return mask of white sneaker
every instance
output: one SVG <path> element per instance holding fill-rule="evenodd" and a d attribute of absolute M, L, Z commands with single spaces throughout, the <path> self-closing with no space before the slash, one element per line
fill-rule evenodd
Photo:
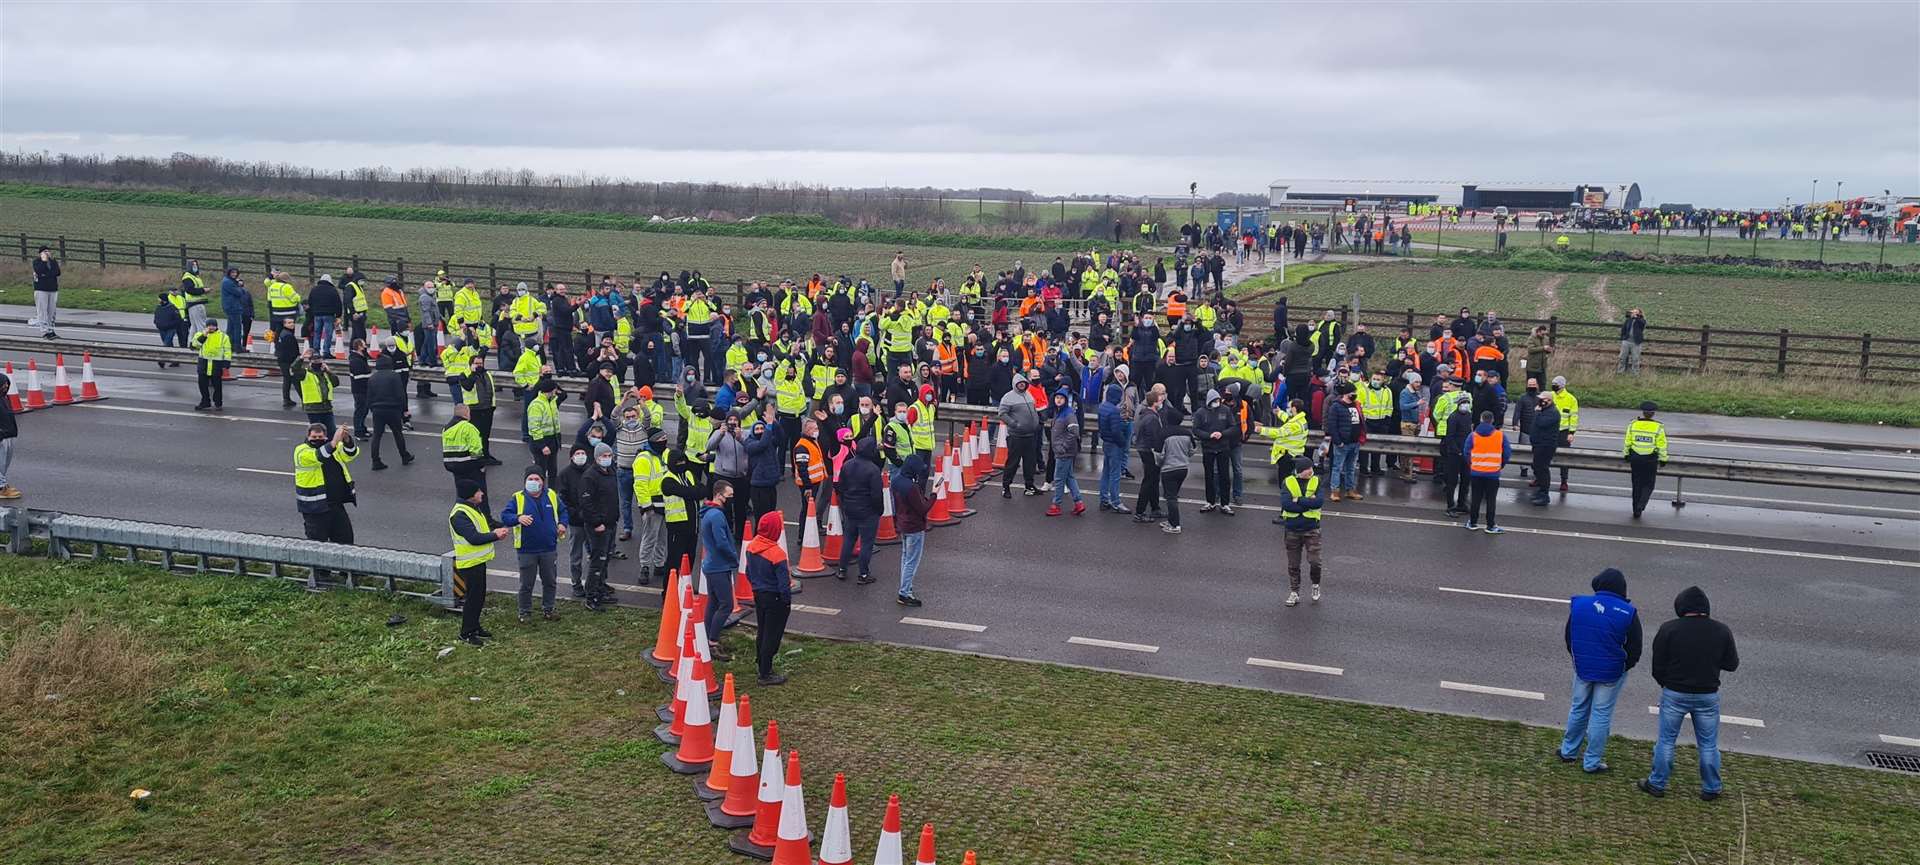
<path fill-rule="evenodd" d="M 1321 588 L 1319 584 L 1312 584 L 1310 597 L 1313 602 L 1317 602 L 1321 600 L 1322 594 Z"/>
<path fill-rule="evenodd" d="M 1288 596 L 1285 603 L 1286 607 L 1293 607 L 1298 605 L 1299 601 L 1299 593 L 1296 591 L 1291 591 Z"/>

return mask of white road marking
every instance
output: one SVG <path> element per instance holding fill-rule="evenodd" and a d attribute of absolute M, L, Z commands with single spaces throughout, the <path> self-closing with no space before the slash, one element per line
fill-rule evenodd
<path fill-rule="evenodd" d="M 1914 738 L 1879 734 L 1878 737 L 1881 742 L 1885 744 L 1907 747 L 1920 748 L 1920 738 Z"/>
<path fill-rule="evenodd" d="M 802 604 L 791 604 L 791 610 L 795 612 L 802 612 L 820 615 L 831 616 L 835 616 L 840 615 L 842 611 L 838 608 L 825 607 Z"/>
<path fill-rule="evenodd" d="M 1441 586 L 1437 589 L 1443 592 L 1523 600 L 1537 601 L 1558 604 L 1566 604 L 1570 601 L 1565 598 L 1553 598 L 1520 594 L 1466 589 Z"/>
<path fill-rule="evenodd" d="M 633 584 L 619 584 L 610 582 L 607 585 L 612 588 L 655 595 L 659 595 L 663 593 L 662 589 L 658 587 L 648 586 L 641 586 Z"/>
<path fill-rule="evenodd" d="M 915 625 L 934 628 L 954 630 L 977 633 L 986 631 L 987 626 L 913 617 L 909 616 L 899 620 L 901 624 Z"/>
<path fill-rule="evenodd" d="M 245 467 L 236 467 L 236 471 L 260 474 L 287 476 L 295 476 L 294 472 L 288 471 L 270 470 Z"/>
<path fill-rule="evenodd" d="M 1160 650 L 1158 646 L 1126 642 L 1072 636 L 1067 639 L 1068 643 L 1078 645 L 1147 653 L 1156 653 Z"/>
<path fill-rule="evenodd" d="M 1720 723 L 1759 728 L 1766 728 L 1765 722 L 1759 719 L 1724 714 L 1720 716 Z M 1648 706 L 1649 714 L 1658 716 L 1660 712 L 1660 706 Z"/>
<path fill-rule="evenodd" d="M 1783 505 L 1806 504 L 1806 502 L 1736 495 L 1705 493 L 1687 493 L 1685 499 L 1718 499 L 1745 505 L 1762 504 L 1779 504 Z M 1818 503 L 1830 507 L 1849 510 L 1868 511 L 1910 516 L 1915 512 L 1910 508 L 1859 505 L 1848 503 Z M 1631 487 L 1590 484 L 1571 484 L 1571 491 L 1596 490 L 1630 493 Z M 1672 501 L 1672 495 L 1663 495 L 1656 492 L 1652 501 Z M 1517 484 L 1507 488 L 1523 488 Z"/>
<path fill-rule="evenodd" d="M 1447 681 L 1442 680 L 1439 684 L 1441 688 L 1466 692 L 1534 700 L 1545 701 L 1545 695 L 1539 692 Z"/>
<path fill-rule="evenodd" d="M 1343 676 L 1345 672 L 1342 668 L 1252 657 L 1248 657 L 1245 663 L 1252 666 L 1336 676 Z"/>

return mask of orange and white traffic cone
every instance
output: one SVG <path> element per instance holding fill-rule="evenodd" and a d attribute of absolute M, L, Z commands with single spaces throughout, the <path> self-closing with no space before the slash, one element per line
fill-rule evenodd
<path fill-rule="evenodd" d="M 934 830 L 932 823 L 923 824 L 920 839 L 919 846 L 914 865 L 936 865 L 935 853 Z"/>
<path fill-rule="evenodd" d="M 878 522 L 875 537 L 875 546 L 899 544 L 901 539 L 896 526 L 894 514 L 894 503 L 891 491 L 890 472 L 883 470 L 882 478 L 883 494 L 883 510 Z"/>
<path fill-rule="evenodd" d="M 83 362 L 80 401 L 91 401 L 98 400 L 103 398 L 99 391 L 91 363 L 91 352 L 83 352 Z"/>
<path fill-rule="evenodd" d="M 772 865 L 813 865 L 810 834 L 807 828 L 799 756 L 794 750 L 787 754 L 786 780 Z"/>
<path fill-rule="evenodd" d="M 673 696 L 670 705 L 671 713 L 665 722 L 654 729 L 654 734 L 659 741 L 670 746 L 678 746 L 685 733 L 688 705 L 686 688 L 691 686 L 697 678 L 697 654 L 687 647 L 691 645 L 692 635 L 690 628 L 682 627 L 683 638 L 677 664 L 678 674 L 675 678 Z"/>
<path fill-rule="evenodd" d="M 816 577 L 825 576 L 833 571 L 823 561 L 817 519 L 816 506 L 813 500 L 809 500 L 806 519 L 802 528 L 802 542 L 799 560 L 793 568 L 793 574 L 798 577 Z"/>
<path fill-rule="evenodd" d="M 931 509 L 925 518 L 928 526 L 949 526 L 958 523 L 959 519 L 951 514 L 951 498 L 949 493 L 945 491 L 947 471 L 949 467 L 945 453 L 936 461 L 938 473 L 934 491 L 935 495 Z"/>
<path fill-rule="evenodd" d="M 984 419 L 977 434 L 977 443 L 976 452 L 977 456 L 976 473 L 983 481 L 994 472 L 992 434 Z"/>
<path fill-rule="evenodd" d="M 849 865 L 853 862 L 844 773 L 836 773 L 826 819 L 823 829 L 817 865 Z"/>
<path fill-rule="evenodd" d="M 8 397 L 10 409 L 15 414 L 21 414 L 28 411 L 20 395 L 21 389 L 16 387 L 9 390 Z M 16 375 L 12 362 L 5 362 L 4 372 L 10 382 L 17 382 Z"/>
<path fill-rule="evenodd" d="M 947 485 L 945 491 L 950 516 L 958 519 L 972 516 L 977 512 L 966 507 L 966 498 L 967 492 L 963 479 L 963 471 L 960 464 L 961 460 L 953 458 L 951 454 L 947 464 Z"/>
<path fill-rule="evenodd" d="M 242 367 L 241 378 L 262 378 L 262 373 L 260 369 L 249 364 Z M 250 356 L 253 350 L 252 345 L 253 338 L 250 332 L 245 335 L 242 346 L 242 353 Z"/>
<path fill-rule="evenodd" d="M 36 360 L 30 358 L 28 364 L 28 381 L 26 399 L 26 409 L 30 411 L 48 407 L 46 396 L 40 380 Z"/>
<path fill-rule="evenodd" d="M 742 552 L 738 557 L 738 567 L 733 582 L 732 606 L 729 615 L 729 621 L 736 621 L 745 616 L 746 608 L 754 605 L 753 590 L 746 571 L 747 556 Z"/>
<path fill-rule="evenodd" d="M 757 810 L 756 795 L 758 787 L 757 758 L 749 694 L 739 694 L 736 708 L 736 725 L 733 731 L 728 756 L 728 782 L 723 800 L 708 802 L 706 809 L 711 825 L 724 829 L 740 829 L 752 826 Z"/>
<path fill-rule="evenodd" d="M 958 448 L 960 469 L 963 493 L 969 495 L 981 485 L 974 469 L 975 455 L 973 448 L 973 438 L 970 429 L 961 436 Z"/>
<path fill-rule="evenodd" d="M 774 854 L 784 797 L 784 778 L 777 722 L 769 720 L 764 745 L 764 756 L 757 779 L 757 795 L 752 826 L 750 832 L 736 832 L 729 839 L 729 849 L 740 854 L 763 860 L 771 860 Z M 730 788 L 729 804 L 733 803 L 734 797 Z"/>
<path fill-rule="evenodd" d="M 649 663 L 663 670 L 673 666 L 678 659 L 678 643 L 680 616 L 681 575 L 679 571 L 670 569 L 664 588 L 664 603 L 654 650 L 651 654 L 643 656 Z"/>
<path fill-rule="evenodd" d="M 903 856 L 900 815 L 900 799 L 896 793 L 889 797 L 882 828 L 873 859 L 873 865 L 903 865 Z"/>
<path fill-rule="evenodd" d="M 701 586 L 703 593 L 693 597 L 689 615 L 689 622 L 693 627 L 696 675 L 700 677 L 709 696 L 719 692 L 719 684 L 714 678 L 712 666 L 712 647 L 706 631 L 706 618 L 709 607 L 715 604 L 703 575 Z"/>
<path fill-rule="evenodd" d="M 55 387 L 52 401 L 54 405 L 71 405 L 75 400 L 64 365 L 64 355 L 56 352 L 56 360 Z"/>
<path fill-rule="evenodd" d="M 992 458 L 992 465 L 995 470 L 1004 470 L 1007 459 L 1008 437 L 1006 424 L 1000 423 L 998 427 Z"/>
<path fill-rule="evenodd" d="M 683 675 L 679 683 L 681 699 L 685 700 L 685 732 L 680 738 L 678 749 L 674 754 L 663 754 L 660 760 L 674 772 L 685 775 L 697 774 L 707 768 L 714 758 L 714 732 L 700 660 L 696 659 L 683 666 L 683 670 L 691 670 L 691 675 Z"/>
<path fill-rule="evenodd" d="M 724 798 L 731 781 L 732 761 L 731 752 L 735 746 L 734 741 L 737 734 L 737 708 L 734 675 L 730 672 L 725 674 L 719 713 L 714 728 L 714 754 L 707 777 L 694 783 L 695 795 L 703 801 L 714 801 Z"/>
<path fill-rule="evenodd" d="M 825 560 L 836 562 L 840 560 L 844 538 L 844 531 L 837 491 L 831 494 L 827 524 L 822 545 L 822 555 Z"/>
<path fill-rule="evenodd" d="M 377 326 L 370 326 L 366 343 L 368 351 L 369 357 L 377 358 L 380 353 L 380 347 L 379 330 Z"/>

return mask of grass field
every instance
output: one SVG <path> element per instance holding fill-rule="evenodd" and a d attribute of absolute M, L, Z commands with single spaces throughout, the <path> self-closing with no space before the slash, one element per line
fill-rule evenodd
<path fill-rule="evenodd" d="M 560 621 L 527 628 L 490 614 L 496 643 L 439 657 L 458 625 L 414 602 L 340 593 L 315 596 L 259 579 L 171 576 L 151 567 L 66 565 L 0 558 L 0 800 L 0 858 L 17 863 L 734 862 L 693 801 L 687 781 L 660 766 L 651 709 L 667 692 L 635 657 L 652 642 L 653 615 L 628 609 L 596 618 L 569 606 Z M 1590 779 L 1552 759 L 1558 732 L 1513 724 L 910 649 L 793 638 L 781 662 L 793 683 L 752 693 L 756 721 L 779 720 L 784 743 L 802 753 L 809 822 L 817 834 L 833 772 L 847 773 L 856 861 L 871 851 L 886 794 L 901 794 L 907 825 L 935 822 L 946 862 L 975 847 L 983 863 L 1268 863 L 1911 862 L 1920 857 L 1920 780 L 1891 773 L 1726 754 L 1727 797 L 1712 805 L 1684 795 L 1652 801 L 1629 784 L 1649 759 L 1648 744 L 1618 740 L 1610 748 L 1615 774 Z M 133 811 L 126 796 L 136 786 L 156 791 L 150 811 Z M 1692 771 L 1690 748 L 1681 749 L 1678 778 Z"/>
<path fill-rule="evenodd" d="M 1731 234 L 1718 234 L 1709 241 L 1692 233 L 1671 233 L 1657 238 L 1650 234 L 1634 235 L 1627 232 L 1590 232 L 1567 231 L 1573 249 L 1601 252 L 1616 251 L 1636 254 L 1725 255 L 1792 260 L 1823 260 L 1827 262 L 1880 263 L 1882 244 L 1855 239 L 1827 242 L 1823 249 L 1818 240 L 1780 240 L 1775 236 L 1743 241 Z M 1484 250 L 1494 249 L 1495 235 L 1492 231 L 1456 231 L 1450 226 L 1438 236 L 1445 247 Z M 1525 228 L 1509 233 L 1508 249 L 1550 248 L 1558 233 Z M 1884 249 L 1884 263 L 1890 266 L 1920 263 L 1920 244 L 1904 244 L 1890 235 Z M 1415 251 L 1430 255 L 1436 237 L 1432 225 L 1416 227 L 1414 239 Z"/>

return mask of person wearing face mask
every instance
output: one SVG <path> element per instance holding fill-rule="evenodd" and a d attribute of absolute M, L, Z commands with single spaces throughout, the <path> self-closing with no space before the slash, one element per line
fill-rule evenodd
<path fill-rule="evenodd" d="M 751 465 L 751 457 L 746 448 L 746 438 L 738 414 L 726 413 L 709 436 L 705 450 L 712 454 L 712 474 L 714 479 L 727 481 L 731 492 L 725 501 L 730 526 L 736 539 L 742 536 L 747 521 L 745 492 Z"/>
<path fill-rule="evenodd" d="M 911 417 L 911 411 L 909 405 L 903 403 L 894 405 L 892 417 L 888 420 L 882 432 L 880 442 L 880 452 L 886 463 L 896 468 L 904 464 L 905 457 L 914 453 Z"/>
<path fill-rule="evenodd" d="M 582 475 L 580 491 L 581 524 L 589 540 L 589 556 L 586 603 L 589 610 L 598 612 L 617 603 L 612 589 L 608 586 L 607 577 L 619 515 L 620 490 L 614 468 L 614 450 L 603 442 L 594 446 L 590 465 Z"/>
<path fill-rule="evenodd" d="M 518 619 L 521 624 L 530 622 L 532 589 L 537 578 L 542 588 L 542 611 L 544 619 L 554 619 L 558 539 L 566 536 L 570 515 L 566 504 L 548 484 L 545 476 L 538 467 L 530 466 L 524 473 L 523 489 L 515 493 L 501 512 L 500 522 L 510 527 L 520 577 L 518 599 Z"/>
<path fill-rule="evenodd" d="M 698 537 L 700 548 L 699 566 L 708 591 L 706 635 L 711 645 L 713 660 L 727 661 L 730 657 L 720 646 L 720 632 L 730 615 L 732 604 L 732 581 L 739 564 L 738 549 L 730 518 L 731 500 L 735 494 L 733 485 L 727 479 L 715 479 L 711 485 L 711 494 L 699 510 Z"/>
<path fill-rule="evenodd" d="M 1045 516 L 1058 516 L 1062 514 L 1061 504 L 1066 493 L 1071 492 L 1073 501 L 1072 514 L 1080 517 L 1086 510 L 1081 492 L 1074 473 L 1075 457 L 1079 449 L 1082 428 L 1079 414 L 1070 406 L 1071 396 L 1067 389 L 1063 388 L 1054 392 L 1051 398 L 1052 415 L 1051 452 L 1054 462 L 1054 470 L 1052 478 L 1053 500 Z"/>
<path fill-rule="evenodd" d="M 305 535 L 308 539 L 343 544 L 354 544 L 353 528 L 345 505 L 357 502 L 352 476 L 347 466 L 359 453 L 348 429 L 343 427 L 330 430 L 323 424 L 310 424 L 305 441 L 294 448 L 293 457 L 296 503 L 304 521 Z"/>
<path fill-rule="evenodd" d="M 616 540 L 622 542 L 632 539 L 634 503 L 630 492 L 634 489 L 634 465 L 640 453 L 646 449 L 649 435 L 647 429 L 641 420 L 639 407 L 630 396 L 619 409 L 620 420 L 613 434 L 612 444 L 615 456 L 616 481 L 622 492 L 620 504 L 621 516 L 621 530 Z"/>
<path fill-rule="evenodd" d="M 568 459 L 551 481 L 552 487 L 569 517 L 567 522 L 569 543 L 569 572 L 572 596 L 576 598 L 587 598 L 585 575 L 589 553 L 590 539 L 584 530 L 582 494 L 591 460 L 591 445 L 575 444 L 570 450 Z"/>
<path fill-rule="evenodd" d="M 1384 370 L 1375 370 L 1362 382 L 1356 384 L 1356 401 L 1361 411 L 1365 429 L 1371 435 L 1389 435 L 1394 432 L 1392 417 L 1394 406 L 1394 396 L 1387 384 Z M 1364 454 L 1364 464 L 1360 470 L 1364 474 L 1376 477 L 1384 477 L 1383 454 L 1374 451 Z"/>
<path fill-rule="evenodd" d="M 487 566 L 495 556 L 494 543 L 511 533 L 508 527 L 495 527 L 485 508 L 485 491 L 479 483 L 465 478 L 456 481 L 456 502 L 448 518 L 455 566 L 454 589 L 455 599 L 461 610 L 462 622 L 459 639 L 473 646 L 481 646 L 493 635 L 480 626 L 487 593 Z"/>
<path fill-rule="evenodd" d="M 778 411 L 774 405 L 766 405 L 763 409 L 762 417 L 753 424 L 745 444 L 748 460 L 748 524 L 752 524 L 760 515 L 779 510 L 778 494 L 784 471 L 784 439 Z"/>

